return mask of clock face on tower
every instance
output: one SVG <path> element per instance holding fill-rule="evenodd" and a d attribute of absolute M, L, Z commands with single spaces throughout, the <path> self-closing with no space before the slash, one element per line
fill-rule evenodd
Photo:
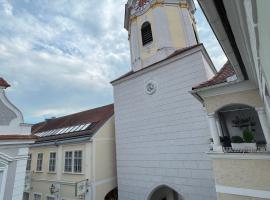
<path fill-rule="evenodd" d="M 148 7 L 149 6 L 146 6 L 150 4 L 152 0 L 137 0 L 135 6 L 135 10 L 139 11 L 143 11 L 144 9 Z"/>

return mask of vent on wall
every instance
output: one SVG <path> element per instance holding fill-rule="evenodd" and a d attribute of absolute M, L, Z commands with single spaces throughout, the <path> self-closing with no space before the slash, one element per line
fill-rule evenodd
<path fill-rule="evenodd" d="M 153 40 L 151 25 L 149 22 L 144 22 L 141 29 L 142 40 L 143 46 L 147 44 L 152 42 Z"/>

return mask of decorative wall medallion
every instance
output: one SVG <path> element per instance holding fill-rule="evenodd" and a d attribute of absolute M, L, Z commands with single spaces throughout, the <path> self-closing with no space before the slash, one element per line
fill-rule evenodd
<path fill-rule="evenodd" d="M 155 81 L 149 80 L 151 81 L 146 82 L 145 90 L 147 94 L 151 95 L 155 93 L 157 89 L 157 83 Z"/>
<path fill-rule="evenodd" d="M 137 12 L 141 12 L 149 8 L 152 1 L 153 0 L 137 0 L 135 5 L 135 9 Z"/>

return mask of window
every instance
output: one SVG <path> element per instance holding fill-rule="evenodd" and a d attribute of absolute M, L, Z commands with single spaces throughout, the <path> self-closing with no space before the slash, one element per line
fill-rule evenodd
<path fill-rule="evenodd" d="M 56 153 L 55 152 L 51 152 L 50 154 L 49 163 L 49 172 L 55 172 L 56 168 Z"/>
<path fill-rule="evenodd" d="M 65 152 L 65 160 L 64 171 L 67 172 L 72 172 L 72 156 L 73 152 L 71 151 L 67 151 L 69 152 Z"/>
<path fill-rule="evenodd" d="M 31 170 L 31 164 L 32 154 L 29 154 L 28 157 L 27 161 L 26 170 L 29 171 Z"/>
<path fill-rule="evenodd" d="M 24 192 L 23 195 L 23 200 L 29 200 L 30 198 L 29 197 L 29 193 L 28 192 Z"/>
<path fill-rule="evenodd" d="M 145 24 L 144 22 L 141 28 L 142 42 L 143 46 L 147 44 L 152 42 L 153 40 L 152 32 L 151 28 L 151 24 L 149 22 L 145 22 Z"/>
<path fill-rule="evenodd" d="M 42 167 L 43 157 L 43 153 L 38 153 L 37 158 L 37 162 L 36 171 L 42 171 Z"/>
<path fill-rule="evenodd" d="M 34 194 L 34 200 L 41 200 L 41 195 L 39 194 Z"/>
<path fill-rule="evenodd" d="M 75 173 L 79 173 L 82 172 L 82 151 L 75 151 L 74 154 L 74 171 Z"/>
<path fill-rule="evenodd" d="M 55 197 L 49 196 L 47 196 L 47 200 L 55 200 Z"/>

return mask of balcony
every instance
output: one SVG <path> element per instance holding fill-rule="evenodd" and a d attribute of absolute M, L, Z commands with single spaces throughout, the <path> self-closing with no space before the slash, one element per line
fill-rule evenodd
<path fill-rule="evenodd" d="M 241 104 L 234 104 L 232 105 L 228 105 L 209 115 L 208 116 L 211 134 L 212 138 L 210 140 L 210 152 L 237 153 L 270 153 L 269 145 L 270 143 L 269 124 L 268 124 L 265 112 L 263 108 L 256 108 L 249 106 Z"/>

